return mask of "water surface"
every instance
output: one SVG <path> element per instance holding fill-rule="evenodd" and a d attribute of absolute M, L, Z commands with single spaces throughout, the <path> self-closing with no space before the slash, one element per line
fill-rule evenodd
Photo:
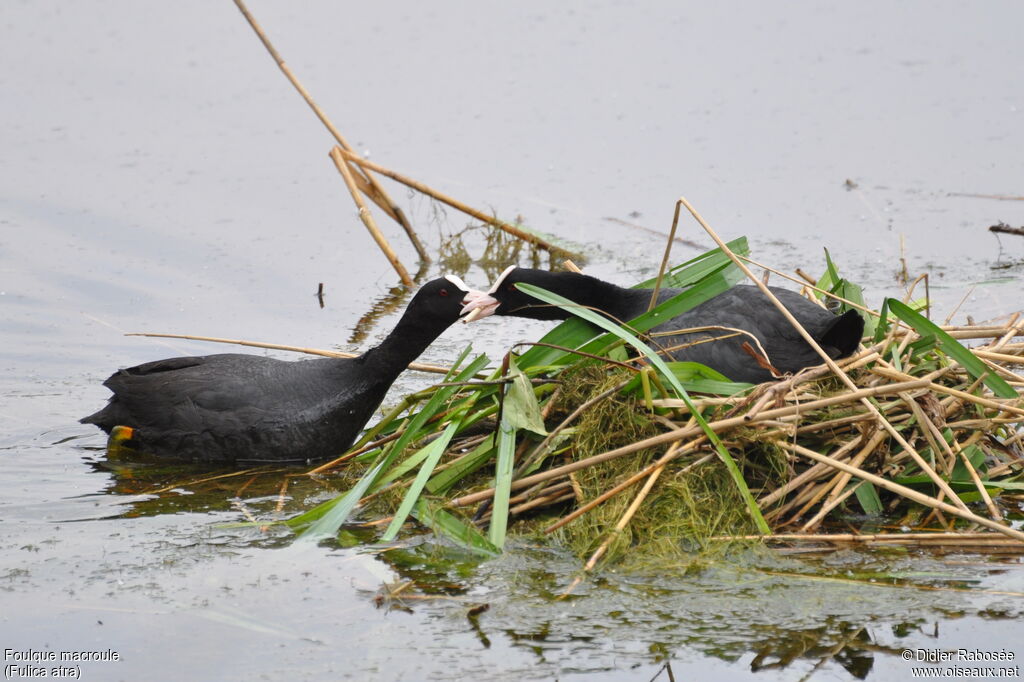
<path fill-rule="evenodd" d="M 0 8 L 3 108 L 0 113 L 0 600 L 0 648 L 117 651 L 121 660 L 83 664 L 83 679 L 325 679 L 666 679 L 665 662 L 681 677 L 907 679 L 904 648 L 1004 647 L 1020 655 L 1021 568 L 1016 560 L 846 552 L 826 558 L 750 554 L 650 577 L 603 572 L 568 601 L 554 600 L 580 565 L 562 551 L 519 543 L 501 559 L 480 564 L 455 556 L 444 575 L 430 574 L 445 598 L 377 606 L 380 586 L 422 571 L 415 556 L 390 561 L 351 549 L 294 547 L 283 532 L 223 525 L 274 514 L 277 488 L 178 489 L 154 495 L 152 482 L 106 466 L 99 431 L 75 423 L 107 398 L 100 382 L 117 367 L 178 354 L 219 352 L 209 344 L 123 337 L 123 331 L 177 332 L 346 349 L 369 347 L 393 325 L 401 308 L 389 295 L 397 280 L 366 234 L 327 155 L 333 141 L 288 85 L 231 2 L 109 2 L 7 2 Z M 518 3 L 514 6 L 252 2 L 251 8 L 310 91 L 360 152 L 483 209 L 514 219 L 586 251 L 588 271 L 627 284 L 655 269 L 677 196 L 686 195 L 723 237 L 749 236 L 755 255 L 778 268 L 822 272 L 825 246 L 846 275 L 865 286 L 869 303 L 900 292 L 901 255 L 912 277 L 928 272 L 937 314 L 982 320 L 1019 311 L 1024 240 L 986 232 L 997 221 L 1024 226 L 1024 203 L 965 195 L 1024 195 L 1024 77 L 1020 3 L 718 3 Z M 490 319 L 483 328 L 454 327 L 423 358 L 442 364 L 469 342 L 494 357 L 544 326 Z M 469 220 L 389 184 L 434 252 Z M 287 508 L 304 509 L 330 492 L 314 487 L 292 489 Z M 397 228 L 378 218 L 402 258 L 415 271 L 415 255 Z M 904 577 L 895 585 L 843 578 L 870 569 Z M 702 248 L 712 242 L 689 220 L 682 235 Z M 373 309 L 381 312 L 358 341 L 350 332 Z M 431 380 L 408 374 L 393 395 Z M 466 281 L 483 286 L 488 273 L 472 265 Z M 697 247 L 676 245 L 678 259 L 696 254 Z M 473 619 L 468 609 L 484 602 L 491 608 Z M 326 308 L 313 295 L 323 281 Z"/>

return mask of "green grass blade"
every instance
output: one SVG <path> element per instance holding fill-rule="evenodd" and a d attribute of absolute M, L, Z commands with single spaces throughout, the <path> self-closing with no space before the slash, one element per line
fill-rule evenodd
<path fill-rule="evenodd" d="M 471 412 L 474 405 L 487 387 L 482 390 L 475 391 L 470 395 L 448 405 L 451 416 L 450 421 L 459 423 L 461 429 L 466 427 L 485 417 L 496 409 L 488 407 L 475 413 Z M 393 467 L 379 478 L 371 492 L 375 491 L 404 476 L 413 469 L 420 465 L 428 456 L 428 452 L 423 448 Z"/>
<path fill-rule="evenodd" d="M 448 425 L 442 435 L 422 449 L 425 454 L 425 460 L 388 527 L 382 537 L 383 542 L 393 540 L 408 516 L 438 462 L 460 425 L 456 421 Z"/>
<path fill-rule="evenodd" d="M 390 467 L 408 444 L 418 437 L 424 424 L 441 409 L 453 393 L 458 390 L 458 386 L 446 386 L 437 390 L 424 407 L 411 421 L 403 434 L 381 457 L 380 461 L 358 481 L 354 488 L 335 499 L 291 520 L 289 524 L 293 527 L 300 527 L 310 519 L 315 518 L 311 524 L 299 533 L 299 539 L 316 541 L 335 535 L 348 518 L 358 502 L 376 482 L 379 475 Z M 455 376 L 455 381 L 465 381 L 488 363 L 488 357 L 481 355 Z M 316 513 L 315 517 L 307 516 Z"/>
<path fill-rule="evenodd" d="M 488 539 L 492 544 L 500 549 L 504 544 L 508 519 L 509 502 L 513 470 L 516 429 L 510 425 L 509 421 L 503 418 L 499 426 L 495 478 L 495 492 L 492 505 L 492 513 L 489 530 Z"/>
<path fill-rule="evenodd" d="M 325 508 L 309 526 L 300 532 L 297 541 L 308 542 L 317 542 L 328 537 L 333 537 L 341 526 L 347 519 L 383 467 L 386 462 L 382 461 L 361 478 L 355 486 L 344 494 L 325 504 Z M 290 520 L 289 525 L 300 525 L 302 519 L 319 508 L 315 508 L 294 519 Z"/>
<path fill-rule="evenodd" d="M 1018 398 L 1018 393 L 1003 378 L 993 372 L 967 348 L 941 329 L 937 325 L 898 300 L 889 298 L 887 302 L 889 308 L 893 313 L 923 336 L 931 335 L 935 338 L 940 350 L 964 367 L 967 372 L 977 379 L 983 378 L 983 383 L 991 389 L 996 396 L 1003 398 Z"/>
<path fill-rule="evenodd" d="M 825 248 L 826 266 L 826 271 L 817 282 L 817 287 L 842 298 L 846 299 L 859 306 L 866 308 L 863 296 L 863 289 L 858 285 L 846 279 L 841 277 L 835 264 L 832 260 L 829 251 Z M 865 322 L 864 335 L 868 337 L 873 337 L 876 331 L 877 320 L 872 314 L 865 315 L 862 311 L 861 315 Z M 850 310 L 859 310 L 856 307 L 843 302 L 838 309 L 840 313 Z M 827 296 L 819 291 L 814 291 L 813 295 L 820 300 L 826 300 Z"/>
<path fill-rule="evenodd" d="M 827 281 L 827 286 L 823 285 L 819 280 L 819 288 L 830 290 L 841 282 L 841 278 L 835 265 L 830 256 L 828 249 L 824 249 L 826 260 L 826 272 L 821 279 Z"/>
<path fill-rule="evenodd" d="M 876 488 L 870 482 L 864 481 L 856 482 L 855 494 L 861 507 L 866 514 L 877 515 L 883 513 L 884 507 L 879 496 Z"/>
<path fill-rule="evenodd" d="M 876 324 L 873 341 L 877 343 L 882 341 L 888 333 L 891 325 L 889 320 L 888 303 L 890 299 L 888 298 L 884 300 L 881 308 L 879 317 L 875 324 Z"/>
<path fill-rule="evenodd" d="M 518 367 L 514 356 L 508 355 L 508 376 L 512 377 L 512 382 L 506 386 L 498 432 L 495 472 L 495 492 L 492 502 L 488 540 L 496 547 L 503 548 L 506 536 L 510 494 L 514 468 L 514 457 L 516 433 L 521 428 L 528 429 L 542 435 L 547 435 L 533 388 L 526 376 Z"/>
<path fill-rule="evenodd" d="M 379 435 L 393 432 L 401 422 L 397 417 L 421 400 L 426 399 L 429 392 L 437 389 L 434 388 L 408 395 L 375 425 L 361 436 L 358 441 L 351 446 L 350 450 L 358 449 Z M 459 355 L 442 381 L 448 382 L 471 351 L 473 346 L 467 345 Z"/>
<path fill-rule="evenodd" d="M 467 345 L 461 352 L 442 381 L 447 382 L 452 381 L 452 377 L 458 374 L 457 373 L 458 369 L 465 360 L 467 356 L 472 352 L 472 345 Z"/>
<path fill-rule="evenodd" d="M 658 305 L 652 310 L 629 322 L 630 328 L 643 332 L 695 307 L 732 287 L 740 277 L 740 270 L 726 272 L 726 266 L 722 272 L 714 273 L 697 284 Z M 592 353 L 600 353 L 617 340 L 614 334 L 597 335 L 593 326 L 579 319 L 573 318 L 564 322 L 542 338 L 542 342 Z M 560 365 L 579 357 L 557 349 L 535 346 L 520 357 L 520 365 L 526 369 L 541 365 Z"/>
<path fill-rule="evenodd" d="M 422 524 L 432 529 L 436 534 L 445 536 L 461 547 L 486 557 L 492 557 L 501 554 L 500 550 L 492 544 L 475 528 L 465 523 L 455 516 L 424 498 L 420 498 L 412 510 L 413 516 Z"/>
<path fill-rule="evenodd" d="M 687 361 L 665 363 L 688 393 L 702 393 L 725 396 L 731 396 L 752 388 L 753 384 L 731 381 L 723 375 L 713 369 L 699 363 Z M 629 394 L 639 394 L 642 390 L 642 374 L 638 374 L 624 387 L 623 392 Z"/>
<path fill-rule="evenodd" d="M 963 449 L 963 454 L 971 464 L 972 467 L 980 474 L 986 473 L 985 459 L 986 460 L 984 451 L 976 445 L 971 445 Z M 966 465 L 964 464 L 963 457 L 958 457 L 949 477 L 954 480 L 972 480 Z M 947 442 L 952 441 L 952 432 L 947 428 L 944 432 L 944 437 Z"/>
<path fill-rule="evenodd" d="M 512 429 L 525 429 L 543 436 L 547 435 L 541 414 L 536 394 L 528 377 L 518 368 L 514 359 L 510 355 L 508 376 L 512 379 L 505 393 L 502 410 L 502 419 L 507 422 Z"/>
<path fill-rule="evenodd" d="M 388 468 L 392 463 L 394 458 L 400 453 L 412 442 L 422 436 L 420 432 L 427 421 L 440 411 L 459 387 L 455 386 L 445 386 L 436 391 L 423 408 L 412 419 L 401 436 L 387 449 Z M 481 355 L 453 378 L 454 382 L 465 382 L 474 375 L 488 363 L 488 356 Z"/>
<path fill-rule="evenodd" d="M 441 495 L 447 492 L 453 485 L 466 476 L 471 474 L 481 467 L 491 458 L 496 445 L 496 434 L 491 434 L 484 441 L 471 451 L 461 456 L 443 471 L 439 472 L 427 482 L 426 488 L 431 494 Z"/>

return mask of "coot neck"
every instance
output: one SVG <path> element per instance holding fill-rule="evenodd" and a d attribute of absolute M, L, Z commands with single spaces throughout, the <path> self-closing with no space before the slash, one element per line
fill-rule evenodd
<path fill-rule="evenodd" d="M 591 276 L 568 272 L 564 273 L 550 273 L 550 277 L 546 277 L 533 283 L 540 287 L 557 294 L 585 307 L 604 312 L 617 321 L 626 322 L 645 311 L 650 298 L 650 290 L 627 289 Z M 567 319 L 572 314 L 560 308 L 552 306 L 535 309 L 538 315 L 528 315 L 540 319 Z"/>
<path fill-rule="evenodd" d="M 360 361 L 373 368 L 373 371 L 381 375 L 396 377 L 426 349 L 448 326 L 448 320 L 441 321 L 436 318 L 420 316 L 407 311 L 393 330 L 379 345 L 369 350 L 360 357 Z"/>

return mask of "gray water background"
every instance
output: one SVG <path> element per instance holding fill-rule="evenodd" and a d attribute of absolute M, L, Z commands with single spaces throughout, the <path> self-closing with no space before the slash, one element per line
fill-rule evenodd
<path fill-rule="evenodd" d="M 556 550 L 520 547 L 463 575 L 464 600 L 492 604 L 473 629 L 461 601 L 425 602 L 410 613 L 374 607 L 372 593 L 397 575 L 387 563 L 357 551 L 289 547 L 286 538 L 220 526 L 245 517 L 232 507 L 172 504 L 159 514 L 102 466 L 102 435 L 75 422 L 104 403 L 103 379 L 116 368 L 171 355 L 222 352 L 223 346 L 124 337 L 126 331 L 177 332 L 356 350 L 370 346 L 393 325 L 399 311 L 383 314 L 360 343 L 346 343 L 359 318 L 386 299 L 397 280 L 365 233 L 328 155 L 332 140 L 283 78 L 231 2 L 10 2 L 0 5 L 0 482 L 0 648 L 119 651 L 119 662 L 83 664 L 83 679 L 554 679 L 651 679 L 666 660 L 688 676 L 792 680 L 813 671 L 818 647 L 867 636 L 873 648 L 868 680 L 906 679 L 901 647 L 1019 647 L 1021 597 L 1020 565 L 910 556 L 842 555 L 830 569 L 779 558 L 785 572 L 843 572 L 843 563 L 921 575 L 922 586 L 958 587 L 937 592 L 774 576 L 762 559 L 716 565 L 698 575 L 631 576 L 608 573 L 570 602 L 551 602 L 579 565 Z M 869 304 L 903 291 L 896 278 L 902 254 L 912 275 L 928 272 L 937 318 L 968 296 L 954 319 L 994 319 L 1020 309 L 1024 240 L 986 232 L 997 221 L 1024 226 L 1024 203 L 960 195 L 1024 195 L 1024 5 L 1009 2 L 795 3 L 283 3 L 253 2 L 251 8 L 302 81 L 361 153 L 461 199 L 585 249 L 589 272 L 626 284 L 652 273 L 664 239 L 625 222 L 666 233 L 676 199 L 684 194 L 725 238 L 748 235 L 756 257 L 781 269 L 821 273 L 826 246 L 844 274 L 864 285 Z M 493 357 L 545 327 L 490 319 L 483 328 L 453 327 L 423 357 L 443 365 L 468 342 Z M 434 251 L 469 220 L 389 184 Z M 809 649 L 784 668 L 750 672 L 758 653 L 801 647 Z M 378 218 L 407 265 L 416 258 L 395 227 Z M 829 660 L 815 675 L 848 680 L 849 669 Z M 706 249 L 712 242 L 689 220 L 682 235 Z M 394 395 L 431 380 L 408 374 Z M 487 273 L 474 266 L 465 278 L 485 286 Z M 329 294 L 322 310 L 313 294 L 321 281 Z M 246 501 L 257 509 L 273 507 L 270 496 Z M 679 260 L 700 251 L 677 245 Z"/>

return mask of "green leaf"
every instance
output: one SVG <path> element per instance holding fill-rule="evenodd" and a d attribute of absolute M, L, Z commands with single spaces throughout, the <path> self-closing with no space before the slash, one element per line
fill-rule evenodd
<path fill-rule="evenodd" d="M 492 544 L 475 528 L 465 523 L 454 515 L 422 497 L 413 508 L 412 513 L 421 523 L 430 528 L 437 534 L 447 537 L 459 546 L 487 557 L 492 557 L 500 554 L 500 550 Z"/>
<path fill-rule="evenodd" d="M 841 303 L 839 309 L 840 313 L 850 310 L 859 310 L 858 306 L 866 308 L 862 287 L 841 277 L 835 264 L 832 260 L 829 251 L 825 248 L 826 266 L 826 271 L 816 284 L 818 288 L 829 292 L 837 296 L 850 301 L 856 305 Z M 865 322 L 864 331 L 864 336 L 874 336 L 878 322 L 874 315 L 865 315 L 862 311 L 861 315 Z M 824 300 L 828 297 L 819 291 L 814 291 L 814 295 L 820 300 Z"/>
<path fill-rule="evenodd" d="M 976 445 L 971 445 L 963 449 L 963 453 L 970 462 L 973 468 L 977 471 L 983 467 L 985 460 L 985 454 L 983 450 Z M 950 477 L 957 480 L 973 480 L 964 462 L 962 457 L 958 456 Z M 944 436 L 948 443 L 951 438 L 951 433 L 949 429 L 944 430 Z"/>
<path fill-rule="evenodd" d="M 460 425 L 454 422 L 449 423 L 442 435 L 422 449 L 426 456 L 417 476 L 409 488 L 400 506 L 382 537 L 383 542 L 393 540 L 408 516 L 438 462 Z"/>
<path fill-rule="evenodd" d="M 495 480 L 495 491 L 492 503 L 492 511 L 488 539 L 492 544 L 500 549 L 504 544 L 508 519 L 509 502 L 514 464 L 514 457 L 516 429 L 504 417 L 499 425 Z"/>
<path fill-rule="evenodd" d="M 701 393 L 725 396 L 730 396 L 752 388 L 753 384 L 738 382 L 733 382 L 717 371 L 699 363 L 688 361 L 679 361 L 665 363 L 688 393 Z M 642 375 L 638 374 L 624 387 L 623 392 L 627 394 L 640 394 L 642 389 Z"/>
<path fill-rule="evenodd" d="M 883 302 L 879 317 L 875 324 L 876 324 L 873 341 L 877 343 L 883 340 L 888 333 L 890 328 L 888 305 L 889 300 L 887 297 Z"/>
<path fill-rule="evenodd" d="M 826 260 L 826 271 L 819 280 L 817 284 L 818 287 L 827 291 L 833 291 L 834 287 L 840 283 L 841 279 L 837 269 L 831 259 L 828 249 L 824 249 Z M 823 294 L 818 293 L 818 298 L 824 298 Z"/>
<path fill-rule="evenodd" d="M 512 380 L 505 393 L 502 409 L 502 418 L 512 429 L 525 429 L 543 436 L 547 435 L 534 389 L 528 378 L 516 365 L 514 360 L 510 355 L 508 375 Z"/>
<path fill-rule="evenodd" d="M 299 527 L 305 523 L 308 517 L 314 519 L 310 525 L 299 533 L 297 541 L 316 542 L 335 535 L 340 527 L 347 519 L 385 464 L 383 460 L 360 479 L 354 487 L 344 494 L 305 513 L 287 522 L 291 527 Z"/>
<path fill-rule="evenodd" d="M 1003 378 L 993 372 L 969 350 L 935 324 L 900 301 L 891 298 L 886 300 L 889 308 L 893 313 L 923 336 L 933 336 L 942 352 L 952 358 L 976 379 L 983 378 L 983 383 L 991 389 L 996 396 L 1003 398 L 1017 398 L 1019 394 Z"/>
<path fill-rule="evenodd" d="M 441 495 L 448 491 L 453 485 L 464 477 L 473 473 L 487 462 L 491 457 L 495 447 L 496 436 L 492 433 L 479 445 L 453 462 L 443 471 L 437 473 L 426 485 L 426 489 L 432 494 Z"/>
<path fill-rule="evenodd" d="M 934 489 L 934 481 L 926 474 L 913 474 L 915 475 L 897 476 L 892 477 L 892 481 L 908 487 L 919 487 L 931 490 Z M 1001 480 L 988 480 L 982 479 L 983 486 L 991 489 L 1024 490 L 1024 482 Z M 954 491 L 961 492 L 977 491 L 977 487 L 967 473 L 968 478 L 948 480 L 943 477 Z"/>
<path fill-rule="evenodd" d="M 412 418 L 402 434 L 385 452 L 384 456 L 387 464 L 388 469 L 409 444 L 419 439 L 422 428 L 434 415 L 441 411 L 453 394 L 458 391 L 458 386 L 446 386 L 438 389 L 422 409 Z M 453 382 L 463 382 L 468 380 L 488 363 L 488 356 L 481 355 L 452 379 Z M 375 484 L 373 491 L 379 490 L 385 484 L 381 481 Z M 388 481 L 393 479 L 389 476 Z"/>
<path fill-rule="evenodd" d="M 885 510 L 876 489 L 872 484 L 866 481 L 860 481 L 856 486 L 855 493 L 859 503 L 865 513 L 875 515 L 880 514 Z"/>
<path fill-rule="evenodd" d="M 735 265 L 730 258 L 719 248 L 714 248 L 668 270 L 663 279 L 663 286 L 674 287 L 686 287 L 697 283 L 709 275 L 721 270 L 723 266 Z M 727 243 L 727 247 L 736 254 L 747 256 L 749 252 L 749 247 L 746 237 L 739 237 Z M 634 285 L 637 289 L 652 288 L 658 278 L 654 277 Z"/>

